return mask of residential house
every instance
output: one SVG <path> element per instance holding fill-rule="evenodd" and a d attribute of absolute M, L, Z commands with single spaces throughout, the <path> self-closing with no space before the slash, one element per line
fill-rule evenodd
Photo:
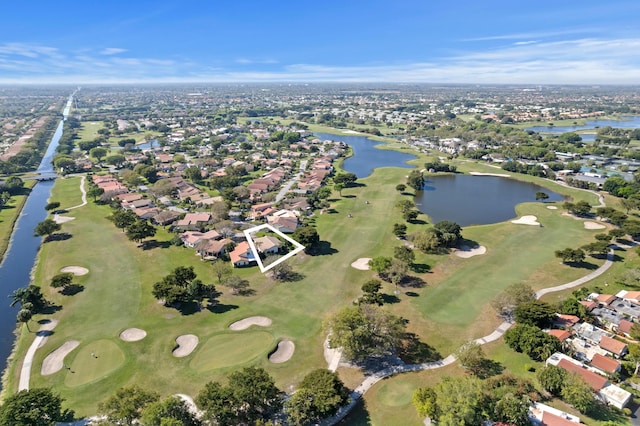
<path fill-rule="evenodd" d="M 557 338 L 563 343 L 569 338 L 572 336 L 572 335 L 571 331 L 563 329 L 550 329 L 552 330 L 548 330 L 548 334 L 549 334 Z"/>
<path fill-rule="evenodd" d="M 298 226 L 298 222 L 297 218 L 293 217 L 287 217 L 269 216 L 267 219 L 269 224 L 279 231 L 283 233 L 292 233 L 296 230 Z"/>
<path fill-rule="evenodd" d="M 596 352 L 591 360 L 591 366 L 601 371 L 601 374 L 610 375 L 617 373 L 621 370 L 622 364 L 618 361 L 610 357 L 604 356 Z"/>
<path fill-rule="evenodd" d="M 204 240 L 217 240 L 221 238 L 221 236 L 216 230 L 211 230 L 206 232 L 191 231 L 187 231 L 180 235 L 180 239 L 184 242 L 183 243 L 186 247 L 195 248 L 198 244 L 200 242 Z"/>
<path fill-rule="evenodd" d="M 180 229 L 187 230 L 197 230 L 201 229 L 207 225 L 211 220 L 211 214 L 204 212 L 198 213 L 187 213 L 184 218 L 174 223 L 174 226 Z"/>
<path fill-rule="evenodd" d="M 631 401 L 631 394 L 627 391 L 617 386 L 610 383 L 607 378 L 589 369 L 579 362 L 561 353 L 554 353 L 545 363 L 555 365 L 571 373 L 576 373 L 587 383 L 603 402 L 614 406 L 620 409 L 624 408 Z"/>
<path fill-rule="evenodd" d="M 226 245 L 232 242 L 230 239 L 224 238 L 219 240 L 206 240 L 199 244 L 197 249 L 197 253 L 206 258 L 218 258 L 226 252 Z"/>
<path fill-rule="evenodd" d="M 623 342 L 619 341 L 607 336 L 602 336 L 599 342 L 599 346 L 603 349 L 610 353 L 617 358 L 623 357 L 627 352 L 627 345 Z"/>
<path fill-rule="evenodd" d="M 255 238 L 254 241 L 256 249 L 261 253 L 266 255 L 269 254 L 278 254 L 279 250 L 282 243 L 278 238 L 271 236 L 262 236 L 264 237 Z"/>
<path fill-rule="evenodd" d="M 550 406 L 535 401 L 529 408 L 529 418 L 532 424 L 536 426 L 577 426 L 584 424 L 580 422 L 580 418 Z"/>
<path fill-rule="evenodd" d="M 554 327 L 561 328 L 572 328 L 576 324 L 580 322 L 580 318 L 578 316 L 572 315 L 560 314 L 556 314 L 553 324 Z"/>
<path fill-rule="evenodd" d="M 230 259 L 234 267 L 241 267 L 255 265 L 257 262 L 254 255 L 248 242 L 244 241 L 237 245 L 233 251 L 229 253 Z"/>
<path fill-rule="evenodd" d="M 621 333 L 627 337 L 631 337 L 631 330 L 632 326 L 637 323 L 630 321 L 622 319 L 618 325 L 618 332 Z"/>

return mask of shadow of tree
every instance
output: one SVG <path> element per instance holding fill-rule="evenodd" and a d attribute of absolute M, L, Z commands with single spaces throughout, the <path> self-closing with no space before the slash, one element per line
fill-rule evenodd
<path fill-rule="evenodd" d="M 421 263 L 412 263 L 409 267 L 413 272 L 418 273 L 427 273 L 431 271 L 431 266 L 427 264 Z"/>
<path fill-rule="evenodd" d="M 221 314 L 232 310 L 240 308 L 236 305 L 230 304 L 222 304 L 218 303 L 216 304 L 210 304 L 205 308 L 208 310 L 213 313 Z"/>
<path fill-rule="evenodd" d="M 237 292 L 237 295 L 242 296 L 250 296 L 256 294 L 256 290 L 251 288 L 245 288 L 247 289 L 242 289 Z"/>
<path fill-rule="evenodd" d="M 420 340 L 416 334 L 407 332 L 398 350 L 398 355 L 405 363 L 412 364 L 431 362 L 442 359 L 441 355 L 435 348 Z"/>
<path fill-rule="evenodd" d="M 311 252 L 307 253 L 313 256 L 326 255 L 330 255 L 338 253 L 336 249 L 331 247 L 331 243 L 327 241 L 320 241 L 313 246 Z"/>
<path fill-rule="evenodd" d="M 368 426 L 373 424 L 369 413 L 366 407 L 366 403 L 362 397 L 351 411 L 344 419 L 337 423 L 338 426 Z"/>
<path fill-rule="evenodd" d="M 67 296 L 71 296 L 79 293 L 83 291 L 85 287 L 83 285 L 77 284 L 72 284 L 63 288 L 60 292 L 63 295 Z"/>
<path fill-rule="evenodd" d="M 411 297 L 418 297 L 419 295 L 418 293 L 410 291 L 406 292 L 405 291 L 405 295 Z"/>
<path fill-rule="evenodd" d="M 419 277 L 414 276 L 410 275 L 408 275 L 401 281 L 400 286 L 405 287 L 418 288 L 422 288 L 426 286 L 427 285 L 426 281 Z"/>
<path fill-rule="evenodd" d="M 73 237 L 72 236 L 72 235 L 68 233 L 63 232 L 61 233 L 55 233 L 50 235 L 45 238 L 44 242 L 63 241 L 67 240 Z"/>
<path fill-rule="evenodd" d="M 486 358 L 482 359 L 479 364 L 479 365 L 475 374 L 479 379 L 484 379 L 501 374 L 504 370 L 504 366 L 500 363 L 496 361 Z"/>
<path fill-rule="evenodd" d="M 400 300 L 396 295 L 392 294 L 390 294 L 382 293 L 381 295 L 384 304 L 393 304 L 398 303 L 401 301 Z"/>
<path fill-rule="evenodd" d="M 562 262 L 566 265 L 575 268 L 580 268 L 590 270 L 594 270 L 598 269 L 598 265 L 589 262 L 583 261 L 581 262 Z"/>
<path fill-rule="evenodd" d="M 169 241 L 161 241 L 161 242 L 154 239 L 153 240 L 149 240 L 145 241 L 141 244 L 141 248 L 144 250 L 149 250 L 157 248 L 161 248 L 165 249 L 171 247 L 171 242 Z"/>

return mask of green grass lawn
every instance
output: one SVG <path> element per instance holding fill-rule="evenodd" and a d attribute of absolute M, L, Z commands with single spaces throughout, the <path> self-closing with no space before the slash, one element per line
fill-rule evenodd
<path fill-rule="evenodd" d="M 234 297 L 227 288 L 217 287 L 223 293 L 217 305 L 185 315 L 159 304 L 151 295 L 152 285 L 177 266 L 193 266 L 199 278 L 206 282 L 215 282 L 209 266 L 189 249 L 173 246 L 142 249 L 130 241 L 106 219 L 111 209 L 92 203 L 67 213 L 77 219 L 63 224 L 62 231 L 72 235 L 67 240 L 44 243 L 33 280 L 60 309 L 52 315 L 60 322 L 46 344 L 36 352 L 31 386 L 53 386 L 80 415 L 95 414 L 97 404 L 122 386 L 134 383 L 164 394 L 184 393 L 195 396 L 209 380 L 222 379 L 227 373 L 247 365 L 263 366 L 273 375 L 279 388 L 290 392 L 311 369 L 327 366 L 322 353 L 322 321 L 361 295 L 360 286 L 374 275 L 369 271 L 354 270 L 349 264 L 361 257 L 390 256 L 399 242 L 391 233 L 393 223 L 402 222 L 395 203 L 406 196 L 395 191 L 395 184 L 405 181 L 406 169 L 384 168 L 359 181 L 360 186 L 343 190 L 343 197 L 334 194 L 331 210 L 314 218 L 323 243 L 321 256 L 298 255 L 289 262 L 304 277 L 297 282 L 275 283 L 254 268 L 242 269 L 233 272 L 250 281 L 254 295 Z M 539 289 L 583 276 L 587 271 L 561 265 L 553 256 L 553 250 L 589 241 L 597 231 L 584 230 L 582 223 L 545 208 L 543 203 L 529 203 L 518 206 L 518 213 L 538 216 L 544 228 L 504 223 L 463 229 L 464 236 L 487 247 L 488 254 L 469 259 L 419 254 L 417 262 L 429 264 L 433 270 L 419 275 L 428 283 L 424 288 L 404 288 L 389 309 L 409 320 L 409 328 L 444 357 L 469 338 L 487 334 L 499 321 L 486 304 L 508 284 L 524 281 Z M 376 424 L 398 424 L 405 414 L 411 421 L 418 420 L 410 403 L 411 386 L 403 384 L 404 380 L 417 385 L 450 369 L 406 375 L 377 384 L 384 390 L 366 394 L 366 408 L 372 418 L 385 420 Z M 45 356 L 70 339 L 81 343 L 67 358 L 76 373 L 62 372 L 42 378 L 38 370 Z M 48 286 L 51 277 L 70 264 L 88 268 L 90 274 L 74 279 L 84 290 L 73 296 L 64 296 Z M 58 179 L 51 198 L 66 207 L 80 204 L 79 178 Z M 293 341 L 297 349 L 291 361 L 273 365 L 266 357 L 278 341 L 285 338 Z M 254 314 L 272 318 L 272 326 L 264 329 L 256 327 L 240 332 L 230 332 L 227 325 Z M 172 355 L 176 337 L 185 334 L 196 334 L 201 342 L 192 354 L 180 359 Z M 147 336 L 139 342 L 123 342 L 118 335 L 129 326 L 146 330 Z M 23 328 L 16 348 L 20 360 L 35 335 Z M 16 389 L 20 362 L 13 362 L 8 373 L 8 389 Z M 89 355 L 105 351 L 112 354 L 115 361 L 110 364 Z M 154 239 L 164 243 L 173 236 L 161 228 Z M 578 197 L 588 193 L 562 188 Z M 383 290 L 392 297 L 393 288 L 386 284 Z M 422 156 L 413 163 L 421 164 L 426 157 Z M 410 230 L 426 226 L 414 224 Z"/>
<path fill-rule="evenodd" d="M 98 130 L 105 128 L 104 122 L 100 121 L 83 121 L 80 128 L 78 132 L 78 137 L 79 141 L 92 141 L 99 136 Z"/>

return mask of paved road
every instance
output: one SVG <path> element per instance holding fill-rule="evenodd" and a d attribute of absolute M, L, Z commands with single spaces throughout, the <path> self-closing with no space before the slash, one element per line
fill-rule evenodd
<path fill-rule="evenodd" d="M 291 188 L 299 179 L 303 175 L 305 170 L 307 166 L 308 160 L 301 160 L 298 173 L 283 185 L 276 197 L 275 202 L 278 202 L 282 200 L 286 194 Z"/>

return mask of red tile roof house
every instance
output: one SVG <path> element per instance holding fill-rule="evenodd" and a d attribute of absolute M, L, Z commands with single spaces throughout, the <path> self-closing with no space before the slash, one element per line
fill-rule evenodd
<path fill-rule="evenodd" d="M 180 235 L 180 239 L 181 239 L 186 247 L 194 248 L 200 241 L 207 240 L 218 240 L 221 236 L 216 230 L 212 230 L 204 233 L 196 231 L 187 231 Z"/>
<path fill-rule="evenodd" d="M 599 343 L 600 348 L 601 348 L 612 354 L 614 356 L 618 358 L 623 357 L 627 352 L 627 345 L 624 343 L 614 339 L 607 336 L 602 336 Z"/>
<path fill-rule="evenodd" d="M 615 302 L 616 297 L 615 295 L 605 294 L 599 294 L 595 299 L 600 305 L 607 306 L 613 302 L 614 300 Z"/>
<path fill-rule="evenodd" d="M 572 336 L 571 332 L 567 330 L 556 329 L 552 329 L 548 331 L 548 335 L 549 334 L 557 338 L 562 342 L 563 342 L 567 339 Z"/>
<path fill-rule="evenodd" d="M 287 217 L 278 217 L 270 216 L 266 219 L 268 219 L 268 223 L 278 230 L 283 233 L 292 233 L 296 230 L 298 226 L 298 222 L 297 218 Z"/>
<path fill-rule="evenodd" d="M 210 222 L 211 218 L 211 214 L 204 212 L 199 213 L 187 213 L 184 218 L 174 223 L 174 226 L 180 229 L 187 230 L 200 230 Z"/>
<path fill-rule="evenodd" d="M 569 372 L 578 374 L 597 394 L 601 400 L 620 409 L 624 408 L 628 404 L 631 399 L 631 394 L 623 389 L 610 383 L 607 378 L 588 369 L 576 361 L 563 354 L 555 353 L 545 363 L 555 365 L 564 369 Z"/>
<path fill-rule="evenodd" d="M 583 305 L 587 310 L 589 312 L 598 307 L 598 304 L 596 302 L 592 301 L 583 301 L 585 300 L 578 302 Z"/>
<path fill-rule="evenodd" d="M 248 242 L 244 241 L 237 245 L 235 249 L 230 253 L 229 252 L 230 259 L 234 267 L 238 267 L 249 266 L 257 264 L 257 262 L 250 247 Z"/>
<path fill-rule="evenodd" d="M 257 250 L 261 253 L 265 254 L 277 254 L 280 248 L 281 242 L 278 238 L 271 236 L 262 236 L 264 237 L 255 238 L 254 242 Z"/>
<path fill-rule="evenodd" d="M 571 328 L 576 324 L 580 322 L 580 318 L 578 316 L 572 315 L 560 314 L 556 314 L 556 316 L 553 323 L 554 327 L 561 328 Z"/>
<path fill-rule="evenodd" d="M 220 240 L 208 240 L 204 241 L 199 245 L 196 252 L 205 258 L 218 258 L 226 252 L 226 245 L 232 242 L 230 239 L 225 238 Z"/>
<path fill-rule="evenodd" d="M 635 323 L 631 321 L 625 320 L 621 320 L 619 324 L 618 325 L 618 332 L 624 334 L 626 337 L 630 337 L 631 329 L 631 328 Z"/>
<path fill-rule="evenodd" d="M 618 361 L 612 358 L 604 356 L 598 353 L 595 353 L 591 361 L 591 366 L 599 370 L 604 374 L 609 375 L 615 374 L 621 370 L 622 364 Z"/>

